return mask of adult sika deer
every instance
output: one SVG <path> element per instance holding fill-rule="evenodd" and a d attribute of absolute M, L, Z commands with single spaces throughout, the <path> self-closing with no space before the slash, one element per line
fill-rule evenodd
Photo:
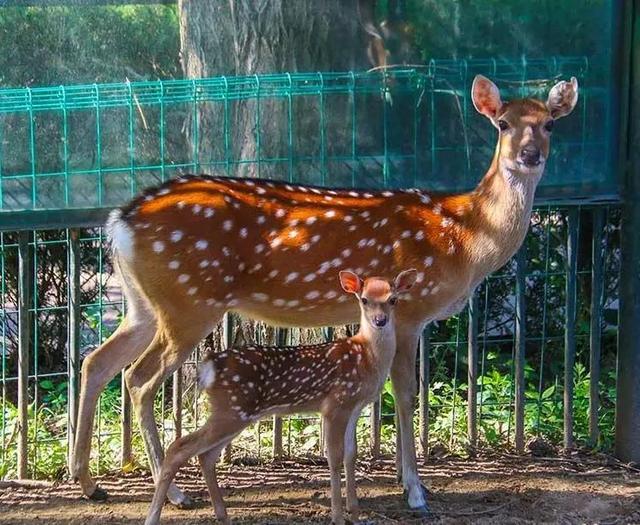
<path fill-rule="evenodd" d="M 83 364 L 78 426 L 72 469 L 86 495 L 97 499 L 107 497 L 88 474 L 94 412 L 98 396 L 111 377 L 131 362 L 126 379 L 155 479 L 164 455 L 153 416 L 153 400 L 159 385 L 185 361 L 194 347 L 230 309 L 278 325 L 310 326 L 342 324 L 358 320 L 356 304 L 340 293 L 331 270 L 346 267 L 358 274 L 396 275 L 402 268 L 416 268 L 418 272 L 410 300 L 399 305 L 396 314 L 396 353 L 391 370 L 400 427 L 399 469 L 411 509 L 426 509 L 425 497 L 418 477 L 412 416 L 416 391 L 415 360 L 419 335 L 427 322 L 448 317 L 462 308 L 475 287 L 491 272 L 502 266 L 517 251 L 527 231 L 535 192 L 549 154 L 551 132 L 555 121 L 571 112 L 577 101 L 578 81 L 560 82 L 551 89 L 546 102 L 530 99 L 502 101 L 497 87 L 485 77 L 477 76 L 472 87 L 473 104 L 497 129 L 498 139 L 493 162 L 475 190 L 461 194 L 434 194 L 423 190 L 373 191 L 321 188 L 246 179 L 206 177 L 185 177 L 162 184 L 112 213 L 107 225 L 129 309 L 120 327 L 102 346 L 86 357 Z M 172 484 L 167 495 L 172 503 L 185 506 L 189 500 Z"/>
<path fill-rule="evenodd" d="M 344 523 L 341 494 L 341 470 L 343 457 L 346 470 L 347 508 L 352 515 L 358 513 L 355 483 L 356 438 L 355 431 L 357 419 L 363 406 L 377 397 L 389 372 L 396 348 L 394 309 L 399 297 L 412 287 L 417 277 L 415 269 L 399 273 L 393 282 L 375 276 L 362 281 L 354 272 L 340 271 L 340 280 L 343 290 L 357 296 L 360 309 L 360 328 L 356 336 L 320 345 L 296 347 L 246 347 L 209 355 L 200 367 L 200 383 L 208 394 L 212 413 L 202 428 L 175 441 L 169 448 L 159 474 L 154 497 L 145 525 L 154 525 L 158 523 L 169 485 L 178 470 L 188 459 L 197 454 L 218 519 L 225 523 L 229 521 L 216 479 L 215 466 L 222 448 L 249 424 L 268 415 L 316 411 L 321 413 L 327 429 L 327 448 L 331 479 L 331 511 L 333 524 L 340 525 Z"/>

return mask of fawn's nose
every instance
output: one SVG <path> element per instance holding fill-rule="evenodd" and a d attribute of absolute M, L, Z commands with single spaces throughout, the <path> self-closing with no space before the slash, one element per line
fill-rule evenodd
<path fill-rule="evenodd" d="M 529 167 L 537 166 L 540 162 L 541 153 L 539 148 L 531 144 L 528 144 L 523 147 L 520 152 L 520 159 L 522 163 Z"/>
<path fill-rule="evenodd" d="M 375 315 L 373 318 L 373 322 L 376 327 L 380 328 L 384 327 L 387 323 L 387 319 L 388 320 L 386 315 L 381 314 L 379 315 Z"/>

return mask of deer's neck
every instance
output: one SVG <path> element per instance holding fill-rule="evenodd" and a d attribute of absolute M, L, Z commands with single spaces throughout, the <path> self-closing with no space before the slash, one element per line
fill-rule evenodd
<path fill-rule="evenodd" d="M 474 204 L 470 221 L 473 234 L 466 248 L 473 264 L 479 266 L 479 274 L 486 274 L 503 266 L 522 244 L 529 225 L 535 191 L 541 174 L 520 173 L 506 168 L 500 162 L 498 149 L 487 173 L 478 186 L 471 194 Z"/>

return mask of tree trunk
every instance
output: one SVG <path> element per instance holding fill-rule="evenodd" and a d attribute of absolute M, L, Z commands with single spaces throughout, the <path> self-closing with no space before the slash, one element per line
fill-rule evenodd
<path fill-rule="evenodd" d="M 331 0 L 229 0 L 225 2 L 205 0 L 179 0 L 182 64 L 186 78 L 199 78 L 223 75 L 236 76 L 269 73 L 360 70 L 370 67 L 367 56 L 368 38 L 360 23 L 357 0 Z M 348 96 L 333 96 L 325 103 L 318 94 L 290 99 L 274 97 L 225 102 L 208 102 L 199 104 L 197 127 L 200 131 L 195 137 L 193 121 L 186 125 L 189 141 L 198 155 L 200 172 L 227 171 L 229 175 L 255 176 L 319 183 L 326 183 L 327 157 L 349 151 L 352 126 L 345 124 L 350 102 Z M 377 135 L 368 128 L 366 137 L 358 137 L 360 149 L 375 141 Z M 370 108 L 362 108 L 362 114 L 368 119 L 378 118 Z M 321 121 L 324 125 L 326 137 L 321 142 Z M 236 164 L 238 160 L 253 161 L 261 161 Z M 378 100 L 378 112 L 383 107 Z"/>

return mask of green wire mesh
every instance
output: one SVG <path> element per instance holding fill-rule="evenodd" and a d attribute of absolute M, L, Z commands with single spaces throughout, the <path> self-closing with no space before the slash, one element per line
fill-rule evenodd
<path fill-rule="evenodd" d="M 422 68 L 365 73 L 303 73 L 166 81 L 84 85 L 0 90 L 0 211 L 90 209 L 119 206 L 145 187 L 184 172 L 218 172 L 233 175 L 263 177 L 336 186 L 387 187 L 419 186 L 444 191 L 464 190 L 475 185 L 488 166 L 495 144 L 495 132 L 473 108 L 469 93 L 474 74 L 482 73 L 497 81 L 505 98 L 527 96 L 544 97 L 558 79 L 577 76 L 581 85 L 579 104 L 571 117 L 563 120 L 554 134 L 552 153 L 538 197 L 546 201 L 610 199 L 616 196 L 617 185 L 614 168 L 609 86 L 587 58 L 557 58 L 528 60 L 433 60 Z M 27 227 L 30 215 L 23 216 Z"/>

